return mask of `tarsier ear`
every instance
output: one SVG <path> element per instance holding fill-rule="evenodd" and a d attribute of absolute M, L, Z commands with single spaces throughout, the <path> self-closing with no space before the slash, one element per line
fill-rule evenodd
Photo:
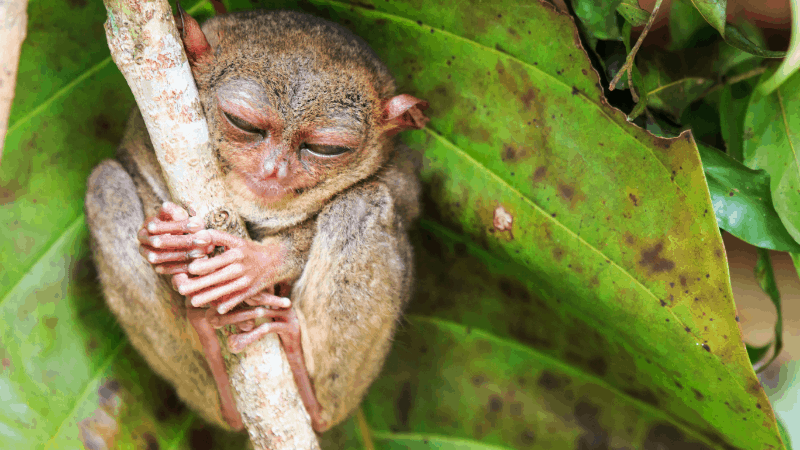
<path fill-rule="evenodd" d="M 406 129 L 422 129 L 430 119 L 421 112 L 428 108 L 428 103 L 424 101 L 407 94 L 402 94 L 393 97 L 384 102 L 382 116 L 383 124 L 386 129 L 385 133 L 390 136 Z"/>
<path fill-rule="evenodd" d="M 179 15 L 178 20 L 176 20 L 176 24 L 181 36 L 183 43 L 190 65 L 193 67 L 209 61 L 213 56 L 212 49 L 208 42 L 197 21 L 184 10 L 178 1 L 177 8 Z"/>

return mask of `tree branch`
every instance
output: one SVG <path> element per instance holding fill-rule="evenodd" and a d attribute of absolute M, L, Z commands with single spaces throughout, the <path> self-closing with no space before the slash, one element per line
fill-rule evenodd
<path fill-rule="evenodd" d="M 210 145 L 208 128 L 188 61 L 176 28 L 171 9 L 166 0 L 103 0 L 109 15 L 105 27 L 112 57 L 131 87 L 144 120 L 173 199 L 204 217 L 208 225 L 241 236 L 247 235 L 241 219 L 226 206 L 227 198 Z M 270 335 L 252 345 L 243 354 L 235 355 L 229 352 L 223 335 L 219 335 L 237 405 L 255 448 L 276 450 L 320 448 L 317 441 L 277 336 Z"/>
<path fill-rule="evenodd" d="M 26 12 L 28 0 L 0 0 L 0 40 L 2 51 L 0 51 L 0 161 L 2 161 L 3 150 L 11 108 L 14 96 L 21 46 L 26 36 L 27 16 Z"/>

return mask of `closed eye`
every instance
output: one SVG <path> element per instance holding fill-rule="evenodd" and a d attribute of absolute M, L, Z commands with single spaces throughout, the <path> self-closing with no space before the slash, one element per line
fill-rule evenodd
<path fill-rule="evenodd" d="M 260 134 L 265 134 L 266 131 L 250 123 L 245 120 L 231 114 L 227 112 L 223 111 L 224 116 L 229 123 L 235 127 L 247 133 Z"/>
<path fill-rule="evenodd" d="M 327 145 L 313 144 L 303 143 L 300 145 L 300 149 L 309 151 L 309 152 L 318 156 L 329 157 L 337 156 L 343 154 L 352 150 L 351 148 L 341 146 Z"/>

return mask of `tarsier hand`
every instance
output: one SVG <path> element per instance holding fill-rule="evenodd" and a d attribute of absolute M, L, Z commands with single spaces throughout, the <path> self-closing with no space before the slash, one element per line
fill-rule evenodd
<path fill-rule="evenodd" d="M 237 237 L 225 232 L 205 229 L 203 221 L 196 217 L 190 217 L 186 210 L 173 203 L 167 202 L 161 206 L 157 217 L 147 218 L 138 234 L 141 254 L 153 265 L 156 272 L 164 274 L 173 274 L 173 284 L 177 291 L 188 298 L 193 307 L 212 305 L 219 314 L 224 314 L 243 301 L 253 306 L 259 305 L 286 309 L 291 306 L 289 299 L 271 295 L 271 287 L 282 280 L 276 278 L 286 250 L 279 245 L 269 246 Z M 226 250 L 220 255 L 208 257 L 217 245 Z M 241 325 L 246 329 L 250 317 Z"/>

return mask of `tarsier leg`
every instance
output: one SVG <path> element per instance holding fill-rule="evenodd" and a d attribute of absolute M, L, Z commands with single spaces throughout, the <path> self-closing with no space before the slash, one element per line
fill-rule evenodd
<path fill-rule="evenodd" d="M 301 331 L 294 309 L 272 309 L 261 306 L 254 308 L 232 312 L 222 315 L 217 314 L 213 308 L 209 310 L 209 320 L 212 326 L 219 328 L 228 325 L 246 324 L 261 318 L 270 318 L 276 321 L 266 322 L 255 328 L 238 334 L 231 335 L 228 339 L 228 345 L 232 352 L 237 353 L 242 351 L 249 345 L 259 340 L 269 333 L 277 333 L 280 339 L 301 398 L 311 419 L 313 428 L 318 431 L 326 429 L 328 425 L 321 420 L 321 407 L 316 397 L 308 372 L 303 353 L 301 341 Z M 267 294 L 260 294 L 247 303 L 252 304 L 254 299 L 263 299 L 264 303 L 271 303 L 280 298 Z"/>

